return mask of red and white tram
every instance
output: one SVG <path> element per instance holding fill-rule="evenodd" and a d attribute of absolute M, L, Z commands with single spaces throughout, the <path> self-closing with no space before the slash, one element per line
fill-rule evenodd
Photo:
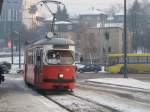
<path fill-rule="evenodd" d="M 25 50 L 25 54 L 24 79 L 26 83 L 34 86 L 39 89 L 46 89 L 50 90 L 55 89 L 65 89 L 72 90 L 75 88 L 76 68 L 74 63 L 75 59 L 74 60 L 75 49 L 75 45 L 73 41 L 68 39 L 54 37 L 52 38 L 46 38 L 38 41 L 34 43 L 27 46 Z"/>

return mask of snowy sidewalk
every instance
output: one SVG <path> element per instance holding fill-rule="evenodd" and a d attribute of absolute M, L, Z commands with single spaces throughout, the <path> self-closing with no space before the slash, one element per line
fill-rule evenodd
<path fill-rule="evenodd" d="M 113 85 L 127 87 L 135 88 L 139 89 L 143 89 L 150 90 L 150 83 L 147 82 L 143 82 L 135 79 L 127 78 L 129 79 L 119 78 L 102 78 L 100 79 L 90 79 L 86 80 L 86 82 L 90 82 L 102 84 Z"/>

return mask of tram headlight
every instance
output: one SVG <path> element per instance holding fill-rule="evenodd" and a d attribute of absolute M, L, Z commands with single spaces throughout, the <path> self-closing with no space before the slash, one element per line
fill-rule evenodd
<path fill-rule="evenodd" d="M 59 74 L 59 78 L 64 78 L 64 74 Z"/>

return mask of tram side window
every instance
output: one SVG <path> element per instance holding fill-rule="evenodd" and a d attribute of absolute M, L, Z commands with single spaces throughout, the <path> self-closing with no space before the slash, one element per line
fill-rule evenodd
<path fill-rule="evenodd" d="M 29 64 L 33 64 L 33 53 L 28 53 L 27 56 L 27 63 Z"/>
<path fill-rule="evenodd" d="M 124 63 L 124 58 L 123 57 L 119 57 L 119 62 L 120 64 Z"/>
<path fill-rule="evenodd" d="M 137 57 L 129 57 L 129 63 L 137 63 L 138 61 Z"/>

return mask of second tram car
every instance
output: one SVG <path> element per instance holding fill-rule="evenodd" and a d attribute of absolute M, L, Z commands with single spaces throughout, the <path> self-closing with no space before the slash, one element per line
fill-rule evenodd
<path fill-rule="evenodd" d="M 56 37 L 52 37 L 54 38 L 46 38 L 38 41 L 27 46 L 25 50 L 25 54 L 24 79 L 26 83 L 34 86 L 39 89 L 45 89 L 49 90 L 56 89 L 65 89 L 70 90 L 72 91 L 75 87 L 76 71 L 76 67 L 74 63 L 75 61 L 75 46 L 73 41 L 72 40 Z"/>

